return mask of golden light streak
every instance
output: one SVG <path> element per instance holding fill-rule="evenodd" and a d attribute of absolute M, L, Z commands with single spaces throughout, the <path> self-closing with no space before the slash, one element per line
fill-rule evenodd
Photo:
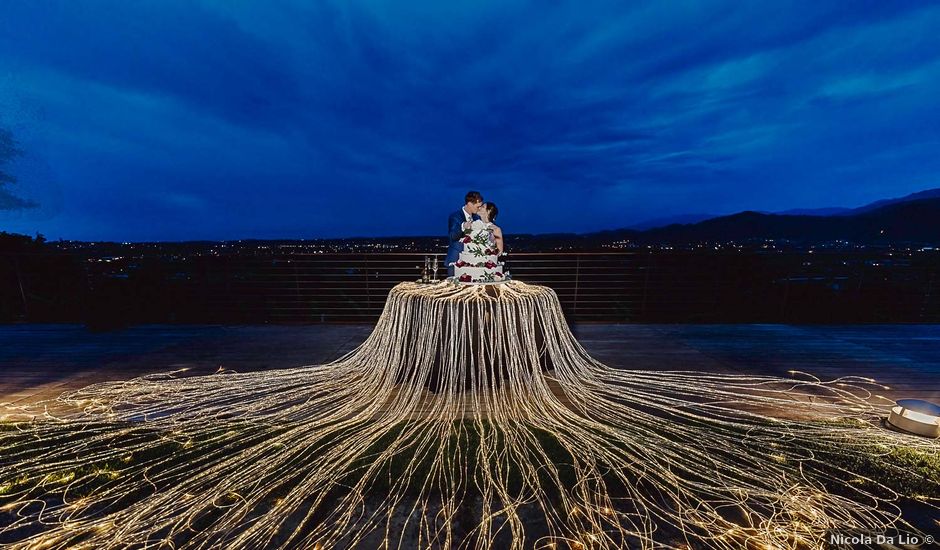
<path fill-rule="evenodd" d="M 830 530 L 884 530 L 891 526 L 917 532 L 900 517 L 898 503 L 905 496 L 868 471 L 877 462 L 904 473 L 891 459 L 900 451 L 936 457 L 940 442 L 883 429 L 880 424 L 890 405 L 871 404 L 879 384 L 859 376 L 823 381 L 808 373 L 791 371 L 788 378 L 687 371 L 616 370 L 591 358 L 570 332 L 554 291 L 514 280 L 500 285 L 402 284 L 393 289 L 373 333 L 356 349 L 333 363 L 243 374 L 221 368 L 209 376 L 185 376 L 185 370 L 95 385 L 62 395 L 56 404 L 75 406 L 81 413 L 42 416 L 0 423 L 0 539 L 13 548 L 84 546 L 103 549 L 165 544 L 175 548 L 608 548 L 819 548 Z M 924 495 L 934 484 L 911 493 L 908 499 Z M 936 498 L 917 501 L 936 508 Z"/>

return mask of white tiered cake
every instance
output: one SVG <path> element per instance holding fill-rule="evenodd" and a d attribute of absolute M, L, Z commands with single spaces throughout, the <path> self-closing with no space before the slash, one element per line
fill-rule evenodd
<path fill-rule="evenodd" d="M 484 283 L 501 282 L 510 278 L 509 272 L 504 269 L 504 264 L 498 261 L 498 250 L 492 233 L 491 224 L 476 220 L 472 225 L 469 234 L 463 238 L 464 248 L 454 265 L 455 280 L 466 283 Z"/>

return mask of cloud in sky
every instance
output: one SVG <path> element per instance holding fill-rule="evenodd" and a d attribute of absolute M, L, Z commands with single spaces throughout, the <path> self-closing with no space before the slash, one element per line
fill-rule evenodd
<path fill-rule="evenodd" d="M 476 188 L 498 203 L 506 232 L 585 231 L 618 227 L 671 214 L 859 204 L 940 185 L 940 107 L 935 99 L 940 93 L 940 7 L 917 3 L 585 2 L 470 2 L 288 1 L 271 4 L 222 1 L 90 2 L 7 0 L 0 8 L 0 128 L 10 129 L 25 155 L 5 169 L 18 177 L 16 192 L 41 207 L 0 212 L 2 229 L 66 238 L 128 240 L 424 234 L 442 233 L 446 213 L 458 206 L 466 188 Z"/>

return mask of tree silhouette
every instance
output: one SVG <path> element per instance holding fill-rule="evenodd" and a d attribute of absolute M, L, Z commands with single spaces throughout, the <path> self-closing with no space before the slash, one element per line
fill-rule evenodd
<path fill-rule="evenodd" d="M 11 132 L 0 127 L 0 210 L 12 210 L 37 207 L 39 203 L 16 196 L 10 191 L 6 187 L 17 182 L 16 177 L 4 171 L 4 167 L 11 161 L 23 152 L 18 148 Z"/>

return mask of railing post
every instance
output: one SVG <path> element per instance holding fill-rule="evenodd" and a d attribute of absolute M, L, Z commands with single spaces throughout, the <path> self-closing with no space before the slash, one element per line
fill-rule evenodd
<path fill-rule="evenodd" d="M 856 285 L 856 289 L 855 304 L 861 304 L 862 291 L 862 285 L 866 267 L 866 263 L 865 260 L 862 260 L 860 267 L 858 271 L 858 284 Z M 859 315 L 863 312 L 858 311 L 856 313 L 855 322 L 860 322 L 858 321 Z M 871 322 L 870 320 L 866 322 Z M 860 310 L 861 308 L 857 308 Z"/>
<path fill-rule="evenodd" d="M 646 312 L 648 289 L 649 280 L 652 261 L 652 255 L 648 250 L 644 257 L 646 258 L 644 270 L 643 288 L 640 317 L 642 323 L 647 319 Z"/>
<path fill-rule="evenodd" d="M 581 255 L 577 253 L 576 258 L 575 283 L 574 296 L 573 315 L 576 315 L 577 311 L 578 301 L 579 287 L 580 259 Z"/>
<path fill-rule="evenodd" d="M 933 269 L 930 269 L 928 277 L 927 286 L 921 306 L 920 317 L 920 321 L 930 321 L 928 316 L 934 281 L 936 273 Z"/>
<path fill-rule="evenodd" d="M 303 311 L 308 311 L 309 309 L 304 301 L 303 301 L 300 289 L 300 285 L 298 268 L 297 263 L 291 261 L 292 265 L 293 279 L 294 302 L 300 306 L 303 307 Z"/>
<path fill-rule="evenodd" d="M 13 257 L 18 286 L 20 293 L 21 298 L 23 305 L 23 318 L 29 320 L 28 303 L 23 286 L 19 260 L 15 255 Z"/>
<path fill-rule="evenodd" d="M 366 290 L 367 308 L 371 309 L 372 305 L 372 297 L 371 290 L 369 282 L 370 277 L 369 270 L 369 256 L 367 253 L 365 256 L 365 266 L 364 268 L 366 280 Z"/>

